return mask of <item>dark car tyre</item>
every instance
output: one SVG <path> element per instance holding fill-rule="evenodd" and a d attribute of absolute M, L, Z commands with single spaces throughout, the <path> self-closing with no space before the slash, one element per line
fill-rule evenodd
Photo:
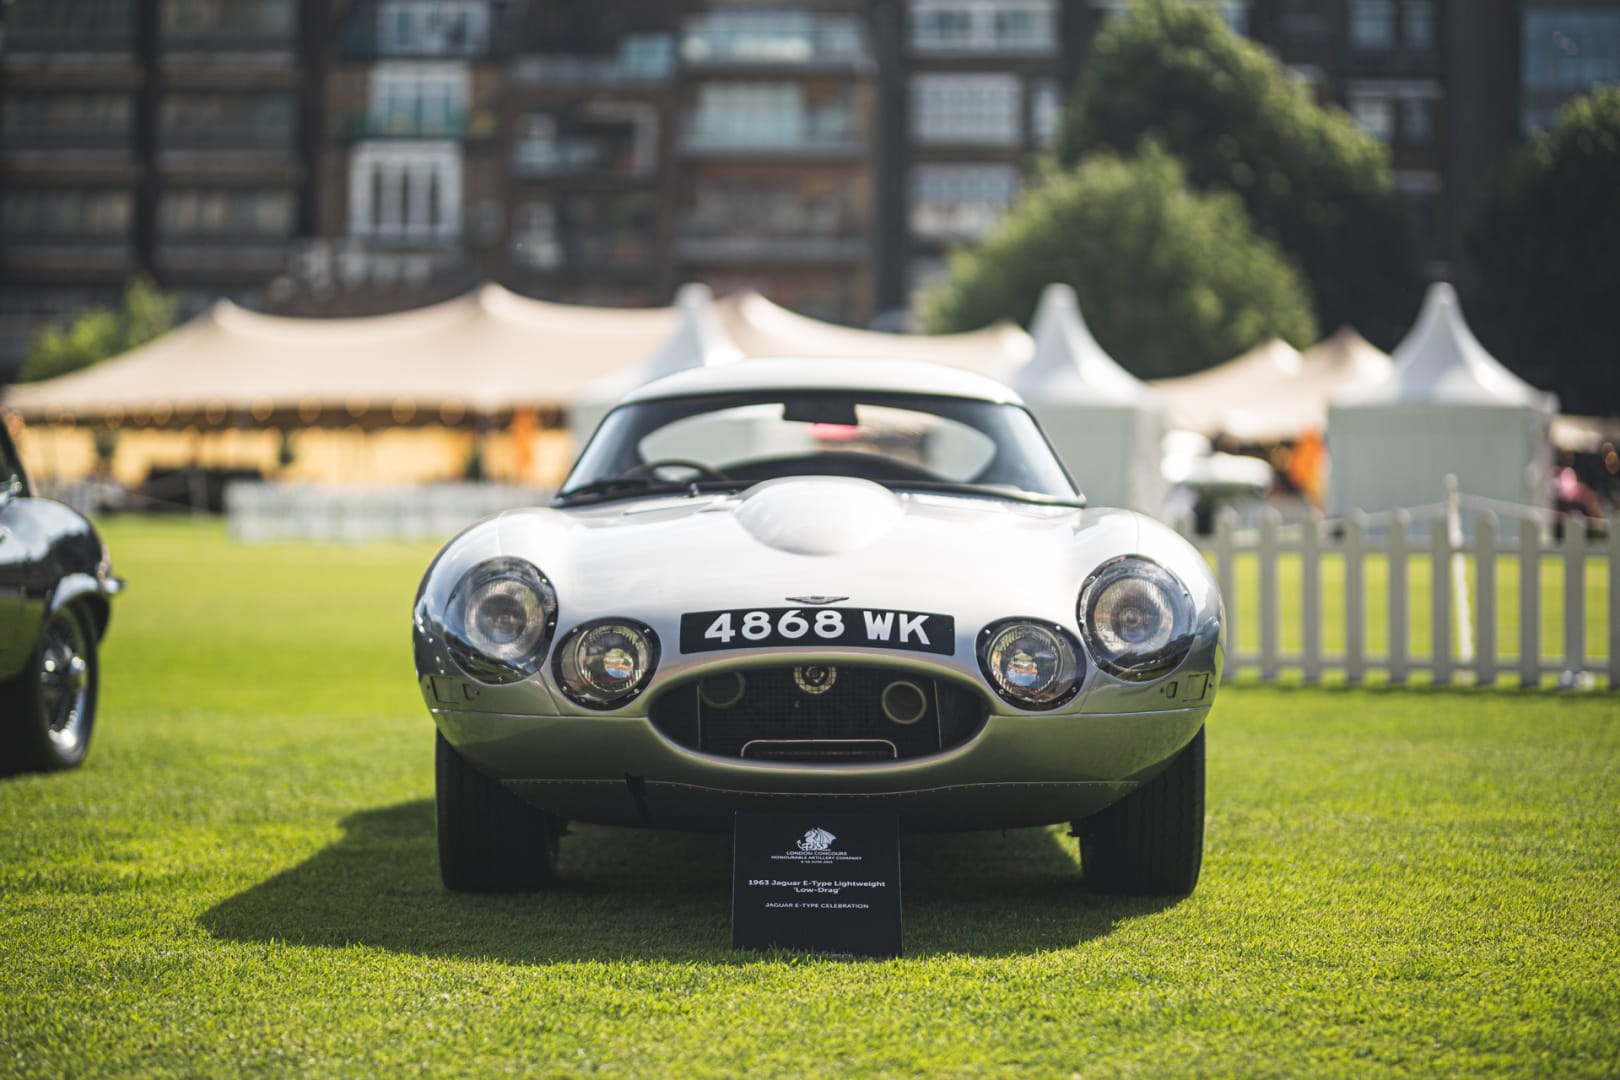
<path fill-rule="evenodd" d="M 465 892 L 525 891 L 542 889 L 556 877 L 559 838 L 565 826 L 563 820 L 527 804 L 498 783 L 472 767 L 436 731 L 436 800 L 438 847 L 442 881 L 448 889 Z"/>
<path fill-rule="evenodd" d="M 1084 885 L 1099 892 L 1127 895 L 1187 895 L 1196 887 L 1202 862 L 1205 803 L 1205 732 L 1202 728 L 1165 770 L 1121 800 L 1094 815 L 1074 823 L 1074 832 L 1079 838 Z"/>
<path fill-rule="evenodd" d="M 49 771 L 75 767 L 85 759 L 94 725 L 99 681 L 96 631 L 84 614 L 68 606 L 50 614 L 24 672 L 0 688 L 0 702 L 7 702 L 9 717 L 0 727 L 0 770 Z"/>

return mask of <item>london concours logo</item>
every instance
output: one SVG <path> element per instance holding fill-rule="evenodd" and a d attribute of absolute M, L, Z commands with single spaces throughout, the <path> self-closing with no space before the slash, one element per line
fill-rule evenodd
<path fill-rule="evenodd" d="M 803 852 L 824 852 L 828 851 L 836 836 L 823 828 L 817 827 L 807 831 L 802 839 L 797 842 L 798 849 Z"/>

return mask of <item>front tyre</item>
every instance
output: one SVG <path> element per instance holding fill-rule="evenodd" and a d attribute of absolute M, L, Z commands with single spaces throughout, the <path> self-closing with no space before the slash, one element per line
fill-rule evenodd
<path fill-rule="evenodd" d="M 1127 895 L 1190 895 L 1199 879 L 1203 848 L 1205 797 L 1205 732 L 1203 727 L 1162 773 L 1102 811 L 1074 823 L 1074 832 L 1079 838 L 1083 883 L 1097 892 Z"/>
<path fill-rule="evenodd" d="M 559 839 L 565 822 L 522 801 L 497 782 L 475 769 L 436 731 L 436 802 L 438 847 L 442 881 L 448 889 L 464 892 L 538 891 L 555 879 Z"/>
<path fill-rule="evenodd" d="M 87 754 L 95 720 L 99 680 L 99 664 L 95 626 L 84 614 L 68 606 L 49 614 L 25 671 L 0 689 L 0 701 L 11 715 L 0 723 L 0 742 L 9 753 L 1 753 L 15 768 L 25 771 L 55 771 L 79 766 Z"/>

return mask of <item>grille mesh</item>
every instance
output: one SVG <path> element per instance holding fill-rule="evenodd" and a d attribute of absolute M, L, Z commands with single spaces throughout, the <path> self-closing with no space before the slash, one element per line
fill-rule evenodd
<path fill-rule="evenodd" d="M 651 719 L 659 732 L 688 749 L 725 757 L 755 758 L 831 763 L 865 759 L 884 760 L 921 757 L 957 746 L 971 738 L 983 724 L 984 710 L 975 695 L 956 684 L 891 669 L 838 665 L 831 687 L 816 695 L 799 687 L 793 667 L 754 669 L 742 673 L 746 683 L 739 701 L 723 709 L 703 702 L 700 683 L 674 689 L 652 704 Z M 884 716 L 881 699 L 884 689 L 898 679 L 914 684 L 928 698 L 924 714 L 912 724 L 899 724 Z M 724 700 L 735 693 L 727 675 L 718 677 L 723 692 L 709 694 L 711 699 Z"/>

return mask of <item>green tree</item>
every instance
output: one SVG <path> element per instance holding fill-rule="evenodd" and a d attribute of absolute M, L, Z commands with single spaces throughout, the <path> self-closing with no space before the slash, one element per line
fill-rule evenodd
<path fill-rule="evenodd" d="M 1238 199 L 1226 193 L 1198 193 L 1187 187 L 1180 164 L 1149 142 L 1134 161 L 1107 154 L 1094 156 L 1072 171 L 1051 174 L 1030 190 L 979 248 L 954 253 L 946 281 L 923 298 L 924 320 L 935 331 L 966 330 L 1006 316 L 1027 324 L 1042 289 L 1053 281 L 1072 285 L 1098 342 L 1138 377 L 1167 377 L 1201 369 L 1278 335 L 1301 347 L 1315 339 L 1317 329 L 1306 291 L 1296 272 L 1271 244 L 1255 235 Z"/>
<path fill-rule="evenodd" d="M 98 307 L 85 310 L 65 329 L 54 326 L 45 327 L 32 341 L 19 376 L 21 383 L 44 380 L 87 367 L 151 340 L 174 326 L 178 309 L 178 298 L 160 292 L 148 277 L 138 275 L 127 286 L 119 311 Z"/>
<path fill-rule="evenodd" d="M 1566 410 L 1581 413 L 1620 413 L 1620 87 L 1607 87 L 1565 105 L 1554 127 L 1533 137 L 1490 184 L 1469 223 L 1466 248 L 1479 274 L 1468 312 L 1483 342 L 1516 372 L 1536 386 L 1558 392 Z"/>
<path fill-rule="evenodd" d="M 1374 343 L 1391 348 L 1409 326 L 1422 296 L 1423 270 L 1410 208 L 1394 188 L 1386 150 L 1339 109 L 1324 109 L 1261 48 L 1233 33 L 1212 11 L 1172 0 L 1139 0 L 1102 30 L 1095 42 L 1082 80 L 1064 116 L 1056 151 L 1060 162 L 1070 165 L 1100 148 L 1126 153 L 1145 137 L 1156 138 L 1185 165 L 1190 183 L 1203 190 L 1231 190 L 1242 199 L 1258 230 L 1278 245 L 1305 275 L 1322 325 L 1330 329 L 1349 322 Z"/>

